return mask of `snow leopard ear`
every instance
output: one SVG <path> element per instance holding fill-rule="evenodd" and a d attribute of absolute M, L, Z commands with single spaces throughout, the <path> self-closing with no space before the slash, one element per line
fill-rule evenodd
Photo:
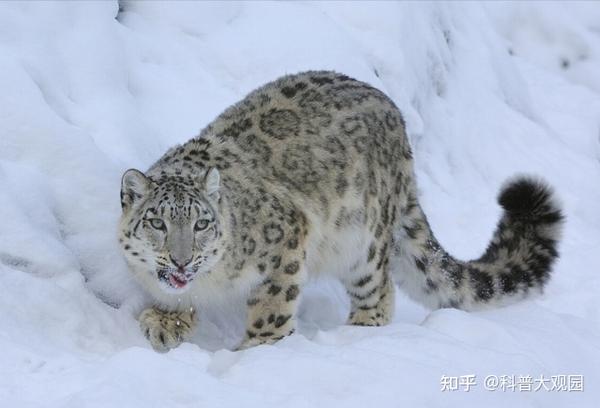
<path fill-rule="evenodd" d="M 205 176 L 204 181 L 204 186 L 207 193 L 211 198 L 215 199 L 219 199 L 220 178 L 220 174 L 218 170 L 213 167 L 208 170 Z"/>
<path fill-rule="evenodd" d="M 128 169 L 123 175 L 121 185 L 121 204 L 123 211 L 130 209 L 134 202 L 140 199 L 149 191 L 152 181 L 141 172 L 135 169 Z"/>

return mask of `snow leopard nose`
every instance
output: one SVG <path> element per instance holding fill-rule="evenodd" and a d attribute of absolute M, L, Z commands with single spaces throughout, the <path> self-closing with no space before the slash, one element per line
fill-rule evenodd
<path fill-rule="evenodd" d="M 186 269 L 184 268 L 192 262 L 192 258 L 190 258 L 184 261 L 181 261 L 177 259 L 174 259 L 170 254 L 169 257 L 171 261 L 180 271 Z"/>

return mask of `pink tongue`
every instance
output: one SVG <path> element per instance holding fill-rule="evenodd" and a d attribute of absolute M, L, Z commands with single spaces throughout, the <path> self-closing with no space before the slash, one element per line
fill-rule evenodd
<path fill-rule="evenodd" d="M 180 288 L 184 287 L 187 283 L 186 281 L 180 280 L 177 278 L 172 274 L 169 277 L 169 281 L 171 285 L 175 287 Z"/>

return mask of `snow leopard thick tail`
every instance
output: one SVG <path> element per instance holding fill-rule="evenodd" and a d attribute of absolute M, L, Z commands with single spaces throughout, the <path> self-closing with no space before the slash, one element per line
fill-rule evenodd
<path fill-rule="evenodd" d="M 416 197 L 409 195 L 404 213 L 395 234 L 395 254 L 392 267 L 399 285 L 415 300 L 430 308 L 451 307 L 466 310 L 473 310 L 505 304 L 524 298 L 531 293 L 540 292 L 549 279 L 552 267 L 558 256 L 557 247 L 560 237 L 564 218 L 551 188 L 541 181 L 530 177 L 518 177 L 506 183 L 497 198 L 504 211 L 491 241 L 481 258 L 470 261 L 461 261 L 454 258 L 443 249 L 434 236 Z"/>

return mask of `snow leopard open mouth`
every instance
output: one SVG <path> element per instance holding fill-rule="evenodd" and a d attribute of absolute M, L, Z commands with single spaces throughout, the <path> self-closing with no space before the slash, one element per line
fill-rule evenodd
<path fill-rule="evenodd" d="M 182 288 L 186 286 L 188 282 L 187 278 L 183 275 L 181 274 L 171 273 L 169 276 L 169 282 L 173 287 L 178 288 Z"/>
<path fill-rule="evenodd" d="M 182 272 L 177 270 L 167 269 L 162 269 L 158 271 L 158 278 L 172 288 L 177 289 L 182 289 L 186 287 L 193 279 L 194 275 L 193 273 L 186 273 L 186 271 Z"/>

